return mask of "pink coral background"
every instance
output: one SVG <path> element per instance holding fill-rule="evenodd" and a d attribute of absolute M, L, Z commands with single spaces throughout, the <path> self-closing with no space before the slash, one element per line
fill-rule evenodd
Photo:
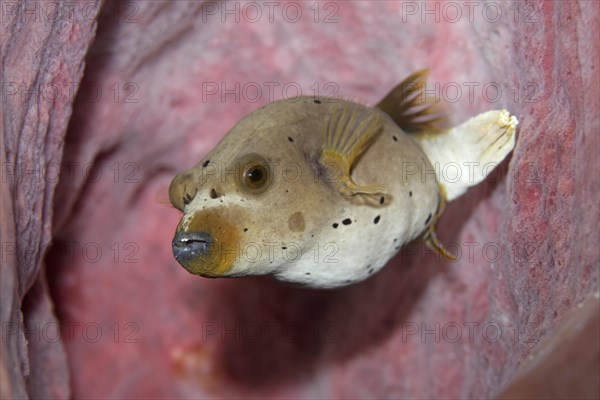
<path fill-rule="evenodd" d="M 30 84 L 80 80 L 78 96 L 53 102 L 39 95 L 25 105 L 11 94 L 5 107 L 23 111 L 9 114 L 3 142 L 7 162 L 19 165 L 61 163 L 61 181 L 46 179 L 38 186 L 19 173 L 10 184 L 13 207 L 3 211 L 3 238 L 14 236 L 17 250 L 4 253 L 2 299 L 16 306 L 31 286 L 24 305 L 29 355 L 20 336 L 3 333 L 3 357 L 19 368 L 2 368 L 2 379 L 17 395 L 26 385 L 30 395 L 85 398 L 182 397 L 263 397 L 474 398 L 493 397 L 511 380 L 521 362 L 567 311 L 598 291 L 599 98 L 598 2 L 479 2 L 475 5 L 393 1 L 303 2 L 276 2 L 272 9 L 263 3 L 190 1 L 186 2 L 106 2 L 95 18 L 76 18 L 65 24 L 29 21 L 33 33 L 24 35 L 15 19 L 7 18 L 2 28 L 13 35 L 4 57 L 10 67 L 6 81 Z M 240 118 L 270 100 L 281 98 L 301 87 L 302 94 L 329 94 L 329 89 L 375 102 L 409 73 L 429 66 L 432 88 L 451 102 L 454 122 L 491 109 L 506 108 L 520 119 L 517 144 L 512 156 L 487 181 L 449 205 L 439 225 L 440 238 L 460 255 L 458 262 L 440 261 L 424 247 L 413 243 L 370 280 L 341 290 L 317 291 L 287 286 L 268 278 L 209 280 L 190 275 L 172 258 L 170 243 L 180 213 L 156 200 L 175 174 L 198 162 Z M 62 341 L 49 340 L 54 316 L 60 320 Z M 2 311 L 2 323 L 19 324 L 19 312 Z M 15 52 L 40 57 L 23 67 Z M 5 218 L 15 220 L 14 233 L 4 226 Z M 303 14 L 293 23 L 298 8 Z M 255 102 L 255 87 L 262 88 Z"/>

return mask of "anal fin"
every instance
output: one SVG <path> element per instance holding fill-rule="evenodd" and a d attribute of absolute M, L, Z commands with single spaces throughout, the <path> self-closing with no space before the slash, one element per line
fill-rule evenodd
<path fill-rule="evenodd" d="M 446 201 L 446 195 L 444 189 L 440 185 L 440 194 L 438 207 L 437 211 L 430 224 L 423 235 L 423 240 L 429 248 L 433 250 L 437 254 L 445 258 L 445 259 L 453 261 L 457 259 L 457 256 L 449 252 L 438 239 L 435 230 L 436 224 L 444 210 Z"/>

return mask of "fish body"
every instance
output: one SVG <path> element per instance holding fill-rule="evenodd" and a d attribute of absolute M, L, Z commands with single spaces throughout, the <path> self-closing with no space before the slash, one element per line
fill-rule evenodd
<path fill-rule="evenodd" d="M 266 105 L 243 118 L 204 159 L 192 168 L 178 175 L 171 184 L 169 194 L 172 204 L 184 213 L 173 240 L 173 250 L 176 260 L 191 273 L 206 277 L 233 277 L 271 274 L 281 280 L 318 288 L 338 287 L 361 281 L 379 270 L 407 243 L 419 238 L 442 255 L 452 257 L 435 238 L 434 226 L 445 204 L 485 178 L 490 168 L 483 172 L 483 163 L 499 162 L 514 148 L 514 133 L 517 121 L 504 110 L 482 114 L 453 129 L 443 129 L 440 116 L 426 98 L 415 97 L 422 91 L 425 72 L 421 71 L 408 78 L 375 107 L 348 100 L 317 97 L 302 97 L 277 101 Z M 468 172 L 469 176 L 447 180 L 439 163 L 457 163 L 461 172 Z"/>

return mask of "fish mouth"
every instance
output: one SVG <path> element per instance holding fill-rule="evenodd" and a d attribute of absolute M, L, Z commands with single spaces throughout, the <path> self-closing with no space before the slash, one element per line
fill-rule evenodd
<path fill-rule="evenodd" d="M 196 212 L 190 219 L 185 228 L 180 224 L 172 240 L 172 249 L 174 257 L 187 271 L 193 274 L 209 278 L 221 277 L 227 274 L 233 267 L 237 258 L 237 251 L 235 251 L 238 242 L 237 227 L 221 216 L 210 213 Z"/>
<path fill-rule="evenodd" d="M 213 247 L 214 241 L 210 233 L 204 231 L 198 232 L 188 232 L 180 231 L 175 234 L 172 243 L 172 248 L 174 257 L 188 272 L 205 277 L 218 277 L 219 275 L 215 270 L 214 262 Z"/>
<path fill-rule="evenodd" d="M 210 234 L 207 232 L 177 232 L 173 238 L 172 245 L 173 252 L 175 259 L 183 265 L 192 260 L 204 254 L 209 251 L 212 240 Z"/>

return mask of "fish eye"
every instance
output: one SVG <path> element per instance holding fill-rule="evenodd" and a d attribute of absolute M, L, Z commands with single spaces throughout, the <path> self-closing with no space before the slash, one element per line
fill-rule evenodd
<path fill-rule="evenodd" d="M 266 181 L 266 176 L 267 172 L 265 167 L 261 164 L 257 164 L 252 166 L 246 170 L 244 176 L 246 180 L 247 185 L 257 186 L 261 184 Z"/>
<path fill-rule="evenodd" d="M 249 193 L 256 194 L 264 192 L 269 187 L 272 182 L 271 172 L 268 161 L 259 155 L 252 154 L 243 158 L 242 168 L 241 185 L 244 190 Z"/>

